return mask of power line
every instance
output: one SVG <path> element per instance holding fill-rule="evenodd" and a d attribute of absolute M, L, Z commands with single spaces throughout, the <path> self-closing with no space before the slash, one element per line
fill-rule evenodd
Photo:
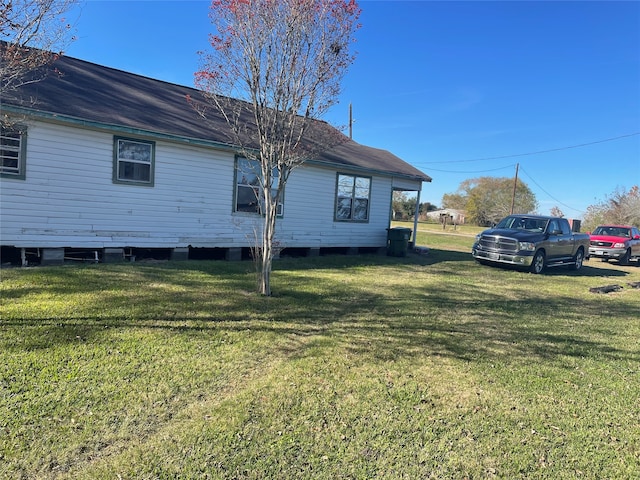
<path fill-rule="evenodd" d="M 453 173 L 470 174 L 483 173 L 492 172 L 500 170 L 510 169 L 514 167 L 515 165 L 516 164 L 512 164 L 510 165 L 509 165 L 492 169 L 485 170 L 469 171 L 460 171 L 444 170 L 429 168 L 429 171 L 432 172 Z"/>
<path fill-rule="evenodd" d="M 535 181 L 528 172 L 526 172 L 524 168 L 520 166 L 520 169 L 539 189 L 543 191 L 546 195 L 559 204 L 571 210 L 582 213 L 583 211 L 572 207 L 564 203 L 557 199 L 552 195 L 550 194 Z"/>
<path fill-rule="evenodd" d="M 640 132 L 635 132 L 633 133 L 619 136 L 575 145 L 556 148 L 525 153 L 480 158 L 464 160 L 441 161 L 429 162 L 420 162 L 424 164 L 459 163 L 473 162 L 491 160 L 528 156 L 565 150 L 593 145 L 613 141 L 638 135 L 640 135 Z"/>

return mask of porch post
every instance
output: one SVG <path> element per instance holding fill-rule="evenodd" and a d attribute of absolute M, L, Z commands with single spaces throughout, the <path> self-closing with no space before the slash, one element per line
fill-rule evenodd
<path fill-rule="evenodd" d="M 420 200 L 421 190 L 417 190 L 416 200 L 416 204 L 414 218 L 413 239 L 413 247 L 415 248 L 417 245 L 417 236 L 418 220 L 419 214 Z"/>

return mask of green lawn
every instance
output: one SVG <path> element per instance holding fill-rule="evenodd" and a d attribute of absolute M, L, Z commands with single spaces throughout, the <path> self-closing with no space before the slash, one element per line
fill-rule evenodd
<path fill-rule="evenodd" d="M 640 281 L 640 266 L 623 267 L 591 260 L 578 273 L 556 268 L 543 276 L 477 265 L 468 254 L 475 232 L 423 230 L 421 224 L 417 243 L 431 247 L 429 254 L 396 258 L 380 256 L 339 256 L 277 260 L 273 277 L 274 297 L 256 296 L 251 262 L 204 261 L 51 267 L 2 270 L 0 288 L 0 478 L 58 479 L 293 478 L 335 479 L 462 478 L 628 479 L 640 477 L 640 291 L 627 283 Z M 591 294 L 588 288 L 616 283 L 626 288 L 611 294 Z"/>

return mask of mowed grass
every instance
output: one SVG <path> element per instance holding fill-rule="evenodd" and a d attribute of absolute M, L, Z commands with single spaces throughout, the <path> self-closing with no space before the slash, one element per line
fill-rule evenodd
<path fill-rule="evenodd" d="M 380 256 L 342 256 L 277 260 L 273 277 L 274 297 L 254 295 L 255 279 L 251 263 L 202 261 L 150 264 L 88 265 L 3 270 L 0 288 L 0 478 L 74 479 L 327 478 L 341 479 L 396 478 L 553 478 L 623 479 L 640 477 L 640 290 L 627 285 L 640 280 L 640 266 L 623 267 L 591 260 L 579 273 L 557 268 L 542 276 L 475 264 L 468 253 L 474 234 L 447 230 L 447 235 L 420 229 L 417 243 L 431 247 L 429 254 L 396 258 Z M 625 288 L 610 294 L 591 294 L 588 288 L 617 283 Z"/>

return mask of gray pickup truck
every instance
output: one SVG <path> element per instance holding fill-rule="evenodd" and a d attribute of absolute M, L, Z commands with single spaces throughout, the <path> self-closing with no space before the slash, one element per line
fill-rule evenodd
<path fill-rule="evenodd" d="M 584 260 L 588 255 L 590 239 L 588 234 L 573 232 L 567 219 L 554 217 L 527 215 L 510 215 L 502 220 L 493 228 L 482 232 L 478 235 L 472 248 L 472 255 L 481 264 L 507 264 L 527 268 L 533 273 L 540 274 L 548 267 L 567 265 L 576 270 L 581 268 Z"/>

